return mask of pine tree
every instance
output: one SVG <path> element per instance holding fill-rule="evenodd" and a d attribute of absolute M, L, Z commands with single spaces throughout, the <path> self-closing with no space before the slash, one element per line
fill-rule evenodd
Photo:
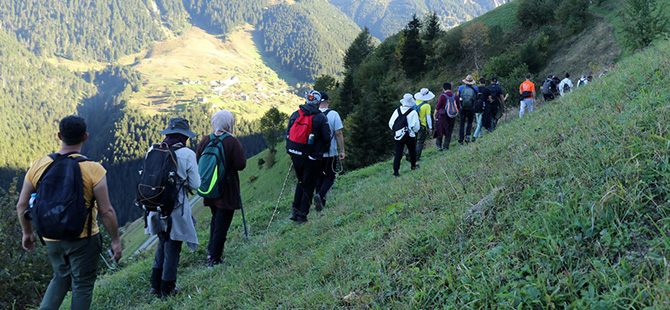
<path fill-rule="evenodd" d="M 403 38 L 402 43 L 399 47 L 399 56 L 401 65 L 407 77 L 416 78 L 424 71 L 424 65 L 426 57 L 425 51 L 420 36 L 421 22 L 417 17 L 415 13 L 412 19 L 402 31 Z"/>
<path fill-rule="evenodd" d="M 427 42 L 431 42 L 436 39 L 439 35 L 441 31 L 439 18 L 435 12 L 431 12 L 426 15 L 424 23 L 423 32 L 423 39 Z"/>
<path fill-rule="evenodd" d="M 365 58 L 374 51 L 374 45 L 372 41 L 372 36 L 370 35 L 368 27 L 365 27 L 354 40 L 350 46 L 345 53 L 343 63 L 345 70 L 351 70 L 358 66 Z"/>
<path fill-rule="evenodd" d="M 632 50 L 644 48 L 650 45 L 655 39 L 668 32 L 668 20 L 661 8 L 659 8 L 657 0 L 627 0 L 623 11 L 624 15 L 623 20 L 623 33 L 626 46 Z"/>

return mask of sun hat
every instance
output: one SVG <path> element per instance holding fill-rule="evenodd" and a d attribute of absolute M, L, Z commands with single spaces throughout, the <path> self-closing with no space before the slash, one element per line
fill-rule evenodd
<path fill-rule="evenodd" d="M 321 101 L 321 93 L 315 90 L 310 90 L 305 92 L 306 104 L 315 105 L 319 105 Z"/>
<path fill-rule="evenodd" d="M 194 132 L 190 130 L 190 126 L 188 120 L 180 117 L 170 118 L 169 123 L 167 128 L 159 132 L 159 134 L 174 134 L 176 133 L 181 134 L 190 138 L 197 136 Z"/>
<path fill-rule="evenodd" d="M 475 81 L 472 76 L 470 74 L 466 76 L 466 78 L 462 80 L 463 83 L 467 85 L 475 85 Z"/>
<path fill-rule="evenodd" d="M 427 88 L 422 88 L 419 92 L 414 95 L 414 99 L 423 101 L 427 101 L 432 99 L 436 96 Z"/>
<path fill-rule="evenodd" d="M 407 107 L 411 107 L 415 105 L 415 101 L 413 96 L 409 93 L 404 94 L 402 101 L 401 99 L 400 101 L 401 105 Z"/>

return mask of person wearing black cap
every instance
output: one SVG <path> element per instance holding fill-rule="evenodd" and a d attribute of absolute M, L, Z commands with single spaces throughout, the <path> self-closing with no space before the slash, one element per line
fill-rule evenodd
<path fill-rule="evenodd" d="M 191 251 L 195 251 L 198 245 L 198 241 L 187 193 L 190 190 L 196 190 L 200 185 L 201 181 L 198 171 L 195 152 L 186 146 L 187 140 L 197 135 L 191 130 L 188 120 L 180 117 L 170 118 L 168 128 L 158 133 L 166 135 L 162 143 L 170 147 L 179 148 L 174 151 L 177 161 L 177 201 L 174 208 L 169 217 L 164 217 L 158 212 L 150 212 L 147 216 L 147 226 L 144 233 L 158 236 L 158 243 L 155 254 L 150 281 L 151 285 L 151 293 L 163 297 L 172 296 L 178 292 L 176 285 L 178 263 L 183 241 Z M 155 146 L 152 146 L 147 153 L 151 152 Z"/>
<path fill-rule="evenodd" d="M 298 181 L 295 191 L 291 214 L 289 219 L 295 221 L 299 224 L 306 222 L 320 170 L 324 152 L 328 150 L 331 135 L 327 118 L 318 108 L 321 103 L 321 95 L 318 91 L 310 90 L 305 93 L 306 103 L 300 106 L 298 110 L 290 116 L 286 133 L 287 139 L 286 145 L 288 153 L 291 157 Z M 307 131 L 310 127 L 312 131 Z"/>
<path fill-rule="evenodd" d="M 492 76 L 490 79 L 491 83 L 488 87 L 492 101 L 491 104 L 487 105 L 482 118 L 483 127 L 484 127 L 489 131 L 487 132 L 491 132 L 496 128 L 497 122 L 504 114 L 504 106 L 505 98 L 507 98 L 503 96 L 503 91 L 499 84 L 496 76 Z"/>
<path fill-rule="evenodd" d="M 316 183 L 316 191 L 314 198 L 315 209 L 317 212 L 322 210 L 326 202 L 326 196 L 334 183 L 337 172 L 338 161 L 342 161 L 345 157 L 343 133 L 343 124 L 340 116 L 336 111 L 329 109 L 330 98 L 326 92 L 320 92 L 321 98 L 321 103 L 318 109 L 326 116 L 331 133 L 331 137 L 328 151 L 323 153 L 323 159 L 321 167 L 321 172 Z"/>

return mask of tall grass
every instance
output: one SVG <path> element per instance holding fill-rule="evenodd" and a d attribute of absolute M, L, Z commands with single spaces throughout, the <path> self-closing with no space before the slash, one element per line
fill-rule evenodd
<path fill-rule="evenodd" d="M 670 216 L 669 101 L 670 45 L 667 41 L 619 63 L 616 69 L 598 80 L 517 120 L 507 123 L 475 143 L 443 152 L 425 150 L 420 170 L 412 171 L 405 164 L 398 179 L 391 178 L 392 162 L 385 162 L 346 174 L 338 179 L 324 212 L 310 214 L 308 224 L 297 227 L 286 218 L 292 195 L 293 175 L 272 225 L 267 228 L 289 165 L 288 157 L 279 153 L 274 168 L 260 170 L 252 163 L 242 174 L 241 181 L 254 174 L 259 179 L 243 186 L 252 237 L 245 242 L 239 218 L 235 219 L 225 251 L 223 266 L 210 270 L 204 269 L 204 247 L 193 253 L 183 253 L 177 282 L 183 293 L 164 302 L 147 295 L 151 257 L 147 257 L 101 279 L 95 289 L 94 308 L 101 309 L 363 309 L 670 309 Z M 199 223 L 201 245 L 206 245 L 206 222 Z M 470 212 L 471 207 L 490 194 L 488 203 L 478 204 L 484 212 Z"/>

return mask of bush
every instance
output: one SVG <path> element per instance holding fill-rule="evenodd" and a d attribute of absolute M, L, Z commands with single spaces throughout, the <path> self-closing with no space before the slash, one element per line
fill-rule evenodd
<path fill-rule="evenodd" d="M 258 161 L 258 168 L 261 169 L 262 169 L 262 167 L 265 162 L 266 161 L 262 158 L 259 158 Z"/>
<path fill-rule="evenodd" d="M 265 163 L 267 163 L 267 168 L 269 169 L 273 167 L 276 162 L 275 153 L 271 152 L 267 152 L 269 153 L 265 156 Z"/>
<path fill-rule="evenodd" d="M 566 0 L 557 8 L 555 16 L 557 21 L 558 21 L 563 25 L 565 30 L 562 36 L 568 36 L 580 32 L 584 27 L 591 15 L 588 10 L 589 5 L 588 2 L 581 0 Z"/>
<path fill-rule="evenodd" d="M 561 1 L 551 0 L 522 0 L 516 11 L 516 16 L 520 23 L 525 27 L 538 26 L 548 24 L 554 22 L 554 13 L 557 6 Z"/>
<path fill-rule="evenodd" d="M 249 176 L 248 181 L 248 183 L 252 183 L 258 179 L 258 177 L 254 175 L 250 175 L 252 176 Z"/>

